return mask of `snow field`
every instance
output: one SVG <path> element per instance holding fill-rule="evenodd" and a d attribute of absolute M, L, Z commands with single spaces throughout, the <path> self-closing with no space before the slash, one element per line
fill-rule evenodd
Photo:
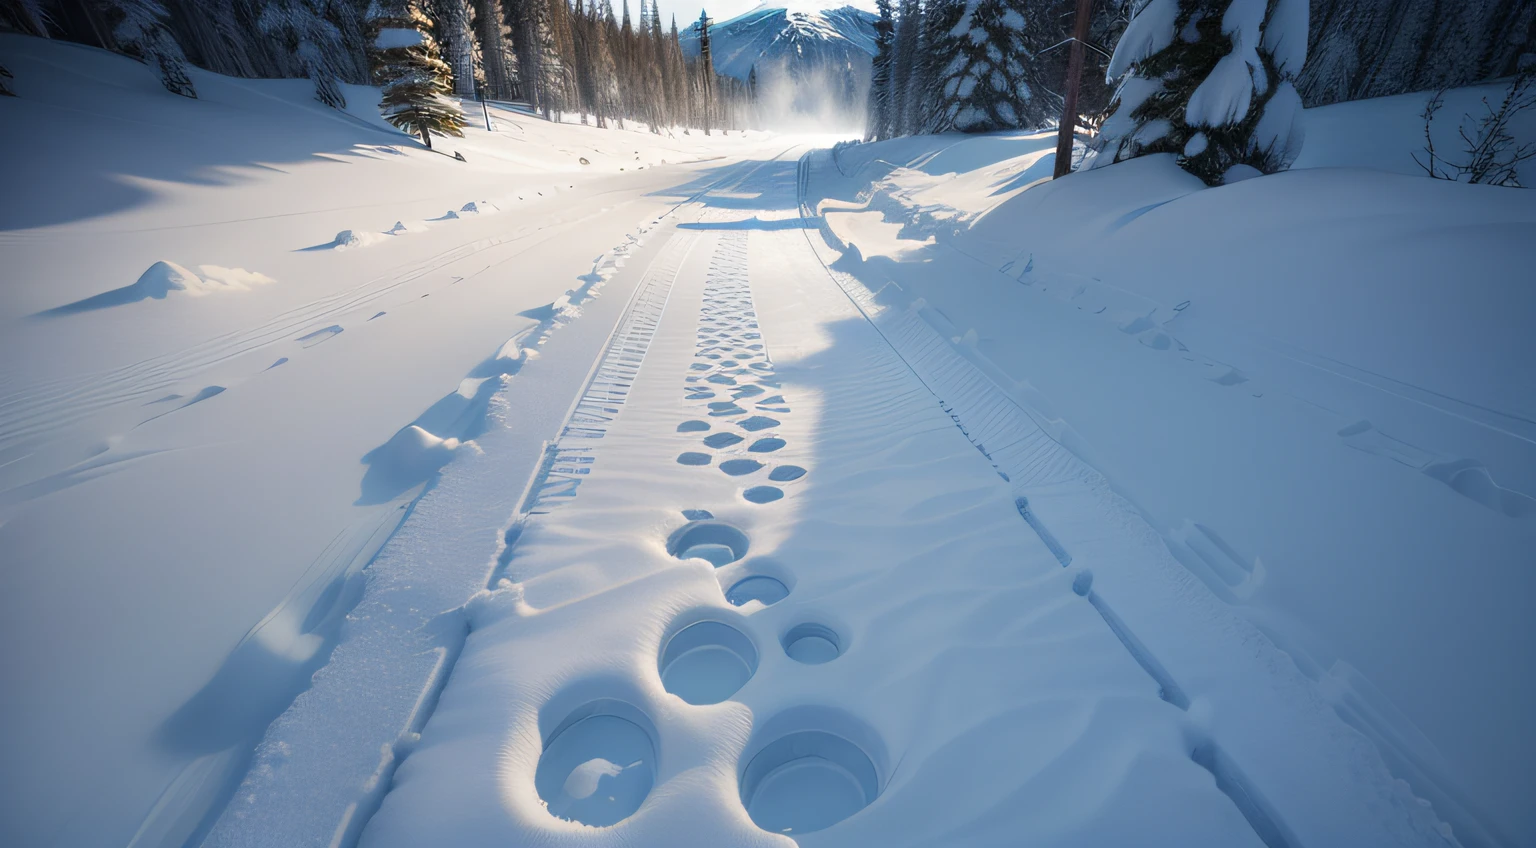
<path fill-rule="evenodd" d="M 1511 365 L 1529 358 L 1530 296 L 1519 280 L 1532 213 L 1529 193 L 1428 180 L 1400 166 L 1413 142 L 1387 133 L 1340 142 L 1343 129 L 1371 127 L 1370 118 L 1408 112 L 1410 97 L 1315 109 L 1325 140 L 1304 169 L 1208 191 L 1168 162 L 1154 158 L 1013 192 L 1043 160 L 1025 143 L 1010 160 L 1005 136 L 856 145 L 817 159 L 801 178 L 826 225 L 827 259 L 881 308 L 912 315 L 937 344 L 971 363 L 1054 440 L 1105 477 L 1105 487 L 1132 503 L 1163 549 L 1295 666 L 1311 693 L 1364 738 L 1419 802 L 1386 794 L 1364 806 L 1400 810 L 1410 833 L 1445 831 L 1466 845 L 1518 844 L 1531 825 L 1513 750 L 1534 744 L 1522 718 L 1530 688 L 1506 670 L 1528 667 L 1532 648 L 1513 594 L 1489 595 L 1461 566 L 1474 559 L 1502 585 L 1528 583 L 1522 565 L 1532 539 L 1527 500 L 1536 488 L 1527 376 Z M 1317 818 L 1319 807 L 1303 801 L 1285 818 L 1298 830 Z M 1106 598 L 1114 589 L 1096 565 L 1095 584 Z M 1047 515 L 1051 502 L 1029 494 L 1030 508 Z"/>
<path fill-rule="evenodd" d="M 1064 844 L 1263 844 L 1241 809 L 1197 757 L 1204 729 L 1165 698 L 1096 607 L 1081 571 L 1066 570 L 1020 512 L 1007 484 L 891 348 L 831 282 L 800 232 L 763 226 L 793 207 L 789 168 L 783 168 L 747 227 L 702 236 L 679 275 L 642 368 L 596 448 L 577 496 L 521 522 L 493 588 L 469 604 L 470 635 L 433 715 L 363 836 L 363 845 L 406 845 L 444 839 L 463 845 L 772 844 L 834 845 Z M 784 495 L 770 500 L 751 495 L 769 484 Z"/>
<path fill-rule="evenodd" d="M 625 302 L 629 281 L 611 309 L 589 295 L 636 254 L 641 230 L 748 158 L 780 152 L 786 144 L 759 136 L 700 139 L 558 125 L 492 107 L 494 133 L 475 123 L 446 150 L 463 152 L 468 163 L 427 151 L 378 121 L 370 89 L 349 89 L 347 114 L 316 104 L 307 80 L 235 80 L 194 70 L 200 100 L 170 96 L 140 62 L 78 46 L 0 33 L 18 96 L 0 105 L 5 122 L 34 129 L 0 141 L 14 202 L 4 206 L 5 289 L 0 305 L 0 479 L 0 560 L 24 566 L 5 570 L 0 633 L 34 649 L 7 655 L 5 674 L 31 682 L 0 703 L 0 720 L 25 730 L 0 768 L 0 781 L 15 789 L 0 802 L 0 843 L 167 844 L 207 830 L 239 780 L 259 739 L 327 658 L 366 581 L 360 575 L 449 454 L 470 461 L 494 393 L 508 375 L 564 393 L 513 478 L 524 482 Z M 548 371 L 574 370 L 569 383 L 534 376 L 534 355 L 564 349 L 548 331 L 596 310 L 611 322 Z M 146 297 L 134 283 L 160 261 L 206 284 Z M 365 249 L 319 249 L 343 230 L 380 237 Z M 518 400 L 534 422 L 548 399 Z"/>

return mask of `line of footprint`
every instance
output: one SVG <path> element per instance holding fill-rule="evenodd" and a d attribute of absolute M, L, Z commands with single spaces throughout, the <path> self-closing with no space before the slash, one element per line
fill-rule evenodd
<path fill-rule="evenodd" d="M 788 444 L 775 430 L 782 422 L 769 414 L 781 416 L 791 414 L 762 341 L 747 279 L 745 234 L 734 234 L 723 238 L 706 278 L 695 359 L 684 382 L 685 400 L 705 402 L 706 418 L 683 421 L 676 430 L 685 433 L 709 433 L 700 439 L 705 451 L 685 451 L 676 459 L 681 465 L 706 466 L 716 463 L 722 472 L 733 477 L 753 476 L 769 466 L 765 459 Z M 741 494 L 749 503 L 764 504 L 782 499 L 786 492 L 778 485 L 760 484 L 746 488 Z M 779 463 L 765 475 L 771 483 L 789 483 L 806 475 L 805 467 Z M 721 428 L 730 423 L 743 432 Z"/>

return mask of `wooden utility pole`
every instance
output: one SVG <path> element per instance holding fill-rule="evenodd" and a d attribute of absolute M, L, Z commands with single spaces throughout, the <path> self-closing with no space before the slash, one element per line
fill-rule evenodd
<path fill-rule="evenodd" d="M 1071 172 L 1071 163 L 1081 77 L 1084 57 L 1084 44 L 1089 35 L 1093 0 L 1078 0 L 1073 39 L 1071 44 L 1063 110 L 1059 131 L 1053 178 L 1060 178 Z"/>

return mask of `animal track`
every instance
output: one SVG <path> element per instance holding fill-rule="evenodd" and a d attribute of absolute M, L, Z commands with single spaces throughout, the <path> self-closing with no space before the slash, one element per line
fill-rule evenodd
<path fill-rule="evenodd" d="M 781 426 L 781 420 L 761 414 L 751 414 L 743 404 L 751 403 L 757 411 L 785 414 L 792 412 L 783 394 L 768 391 L 781 389 L 761 336 L 746 276 L 746 235 L 738 234 L 723 237 L 711 263 L 703 295 L 694 362 L 690 364 L 684 383 L 686 401 L 709 401 L 705 407 L 706 417 L 733 419 L 744 432 L 757 433 Z M 763 470 L 765 464 L 749 457 L 723 459 L 717 466 L 728 476 L 744 476 Z M 741 493 L 749 503 L 764 504 L 784 498 L 784 491 L 776 486 L 752 486 Z M 788 441 L 771 433 L 764 433 L 747 447 L 747 453 L 764 454 L 785 449 Z M 715 451 L 732 450 L 745 439 L 730 432 L 715 432 L 702 439 L 705 447 Z M 807 474 L 805 468 L 794 465 L 779 465 L 768 474 L 773 482 L 790 482 Z M 706 454 L 690 450 L 677 457 L 680 464 L 701 466 L 711 464 Z M 707 422 L 694 419 L 678 425 L 678 432 L 699 432 L 711 428 Z M 711 400 L 717 393 L 706 386 L 715 386 L 729 393 L 729 400 Z"/>
<path fill-rule="evenodd" d="M 764 485 L 750 488 L 743 492 L 743 498 L 754 504 L 764 504 L 779 500 L 784 496 L 783 490 L 777 487 Z"/>

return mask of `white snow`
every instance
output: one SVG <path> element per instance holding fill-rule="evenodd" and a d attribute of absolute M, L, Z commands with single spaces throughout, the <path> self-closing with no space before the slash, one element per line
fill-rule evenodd
<path fill-rule="evenodd" d="M 741 160 L 778 154 L 788 144 L 760 135 L 671 136 L 553 124 L 492 106 L 493 134 L 473 103 L 465 139 L 435 139 L 436 153 L 378 119 L 376 89 L 347 88 L 348 113 L 319 105 L 308 80 L 240 80 L 192 70 L 199 100 L 170 96 L 145 64 L 85 47 L 0 33 L 0 47 L 19 96 L 0 103 L 0 123 L 31 128 L 0 140 L 7 202 L 0 205 L 5 272 L 0 311 L 0 559 L 5 563 L 0 632 L 9 643 L 6 679 L 31 681 L 0 698 L 0 718 L 17 730 L 0 765 L 0 843 L 130 844 L 179 844 L 239 776 L 255 743 L 325 659 L 360 585 L 359 572 L 388 537 L 451 440 L 476 439 L 490 398 L 522 363 L 514 352 L 574 330 L 589 314 L 553 334 L 555 302 L 608 276 L 647 226 Z M 579 383 L 592 359 L 545 363 Z M 391 442 L 413 426 L 444 441 Z M 399 221 L 412 233 L 383 236 Z M 535 459 L 508 474 L 523 480 Z"/>
<path fill-rule="evenodd" d="M 1444 183 L 1416 174 L 1408 153 L 1422 142 L 1410 116 L 1422 95 L 1326 107 L 1302 115 L 1309 142 L 1292 171 L 1272 176 L 1228 174 L 1228 186 L 1207 190 L 1165 156 L 1146 158 L 1017 191 L 1050 170 L 1050 135 L 1006 153 L 988 138 L 905 140 L 843 149 L 837 168 L 812 181 L 831 231 L 864 261 L 844 266 L 885 305 L 910 307 L 1004 387 L 1053 437 L 1101 472 L 1145 515 L 1177 558 L 1290 656 L 1352 725 L 1381 747 L 1387 764 L 1468 843 L 1527 840 L 1536 830 L 1515 765 L 1536 753 L 1524 718 L 1536 705 L 1505 671 L 1532 667 L 1532 646 L 1519 608 L 1532 587 L 1526 563 L 1536 532 L 1525 512 L 1536 487 L 1535 383 L 1522 364 L 1536 359 L 1529 331 L 1536 307 L 1527 279 L 1536 203 L 1527 191 Z M 903 253 L 925 235 L 938 241 L 924 251 Z M 1452 92 L 1451 103 L 1468 104 L 1470 92 Z"/>
<path fill-rule="evenodd" d="M 1106 78 L 1111 81 L 1119 79 L 1125 75 L 1133 65 L 1157 53 L 1172 43 L 1179 6 L 1178 0 L 1153 0 L 1138 11 L 1117 43 L 1114 53 L 1106 72 Z"/>
<path fill-rule="evenodd" d="M 194 71 L 199 101 L 168 95 L 143 64 L 84 48 L 0 34 L 19 97 L 2 99 L 4 179 L 19 201 L 0 208 L 8 285 L 0 295 L 0 634 L 7 642 L 0 838 L 5 844 L 484 846 L 1443 845 L 1525 844 L 1536 837 L 1525 766 L 1536 757 L 1528 564 L 1536 536 L 1536 294 L 1528 284 L 1536 204 L 1526 192 L 1429 180 L 1406 166 L 1422 96 L 1270 114 L 1310 133 L 1294 170 L 1269 177 L 1236 168 L 1210 189 L 1162 154 L 1052 180 L 1053 133 L 941 136 L 826 148 L 760 133 L 686 137 L 550 123 L 501 108 L 431 152 L 378 120 L 374 90 L 348 89 L 349 114 L 323 108 L 305 80 L 239 81 Z"/>

